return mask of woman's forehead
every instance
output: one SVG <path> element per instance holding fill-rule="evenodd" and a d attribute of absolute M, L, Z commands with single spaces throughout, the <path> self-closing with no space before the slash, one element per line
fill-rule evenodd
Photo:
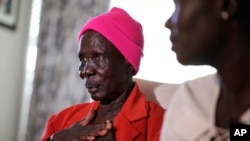
<path fill-rule="evenodd" d="M 98 50 L 101 51 L 108 53 L 112 53 L 110 54 L 116 53 L 120 54 L 120 53 L 112 43 L 102 35 L 95 31 L 91 31 L 93 30 L 89 31 L 88 31 L 85 33 L 84 34 L 81 41 L 81 44 L 80 44 L 83 49 L 85 48 Z"/>

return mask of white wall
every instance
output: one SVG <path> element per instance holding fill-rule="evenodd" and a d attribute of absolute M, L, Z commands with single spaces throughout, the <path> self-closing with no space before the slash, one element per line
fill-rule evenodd
<path fill-rule="evenodd" d="M 151 80 L 163 82 L 168 83 L 182 83 L 182 82 L 215 72 L 215 69 L 208 66 L 183 66 L 177 62 L 175 53 L 171 49 L 171 43 L 169 39 L 169 30 L 164 27 L 165 22 L 171 15 L 174 9 L 174 5 L 173 0 L 111 0 L 110 7 L 116 6 L 125 9 L 133 17 L 141 23 L 143 27 L 145 43 L 144 50 L 144 56 L 142 59 L 140 69 L 138 73 L 135 77 Z"/>
<path fill-rule="evenodd" d="M 19 0 L 18 23 L 17 28 L 14 30 L 7 29 L 4 27 L 0 26 L 0 112 L 1 110 L 0 119 L 0 141 L 17 141 L 17 136 L 21 106 L 21 102 L 23 90 L 24 73 L 25 67 L 25 56 L 27 48 L 27 44 L 29 24 L 30 15 L 32 0 Z"/>

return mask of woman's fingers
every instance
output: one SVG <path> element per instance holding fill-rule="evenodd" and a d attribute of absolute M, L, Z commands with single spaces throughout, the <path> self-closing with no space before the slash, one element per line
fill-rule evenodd
<path fill-rule="evenodd" d="M 112 129 L 112 124 L 110 120 L 107 120 L 105 124 L 105 128 L 97 132 L 99 135 L 99 136 L 103 136 L 107 134 L 110 129 Z"/>
<path fill-rule="evenodd" d="M 106 123 L 106 129 L 110 130 L 112 128 L 112 124 L 110 120 L 107 120 Z"/>
<path fill-rule="evenodd" d="M 79 139 L 82 141 L 91 141 L 95 140 L 95 136 L 83 136 Z"/>

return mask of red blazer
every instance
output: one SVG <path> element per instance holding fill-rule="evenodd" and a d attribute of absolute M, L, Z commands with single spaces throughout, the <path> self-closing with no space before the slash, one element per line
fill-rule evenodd
<path fill-rule="evenodd" d="M 139 89 L 138 85 L 136 84 L 132 91 L 130 95 L 124 104 L 121 110 L 115 118 L 114 121 L 114 126 L 116 129 L 116 141 L 159 141 L 160 132 L 164 111 L 160 106 L 152 102 L 146 100 L 145 96 Z M 96 100 L 95 102 L 75 105 L 72 106 L 63 110 L 57 114 L 51 116 L 47 122 L 46 127 L 42 136 L 41 141 L 46 141 L 46 139 L 56 132 L 69 127 L 76 122 L 80 120 L 92 109 L 97 110 L 99 104 Z"/>

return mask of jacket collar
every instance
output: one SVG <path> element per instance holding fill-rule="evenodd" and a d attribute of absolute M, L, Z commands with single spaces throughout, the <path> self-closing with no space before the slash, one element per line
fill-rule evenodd
<path fill-rule="evenodd" d="M 130 95 L 124 104 L 121 110 L 117 116 L 115 120 L 115 125 L 113 125 L 117 128 L 117 136 L 119 136 L 119 139 L 126 140 L 132 140 L 130 141 L 137 139 L 135 138 L 139 136 L 142 134 L 140 130 L 138 129 L 141 128 L 146 129 L 147 124 L 147 120 L 139 120 L 142 119 L 147 118 L 148 114 L 147 110 L 148 106 L 146 103 L 146 99 L 144 95 L 140 90 L 137 83 L 135 83 L 135 85 Z M 122 131 L 118 131 L 120 129 L 122 129 Z"/>
<path fill-rule="evenodd" d="M 130 95 L 124 104 L 119 114 L 124 116 L 130 121 L 134 121 L 139 119 L 144 118 L 148 116 L 146 107 L 147 108 L 145 96 L 143 94 L 139 89 L 139 87 L 137 83 L 135 81 L 135 85 Z"/>

